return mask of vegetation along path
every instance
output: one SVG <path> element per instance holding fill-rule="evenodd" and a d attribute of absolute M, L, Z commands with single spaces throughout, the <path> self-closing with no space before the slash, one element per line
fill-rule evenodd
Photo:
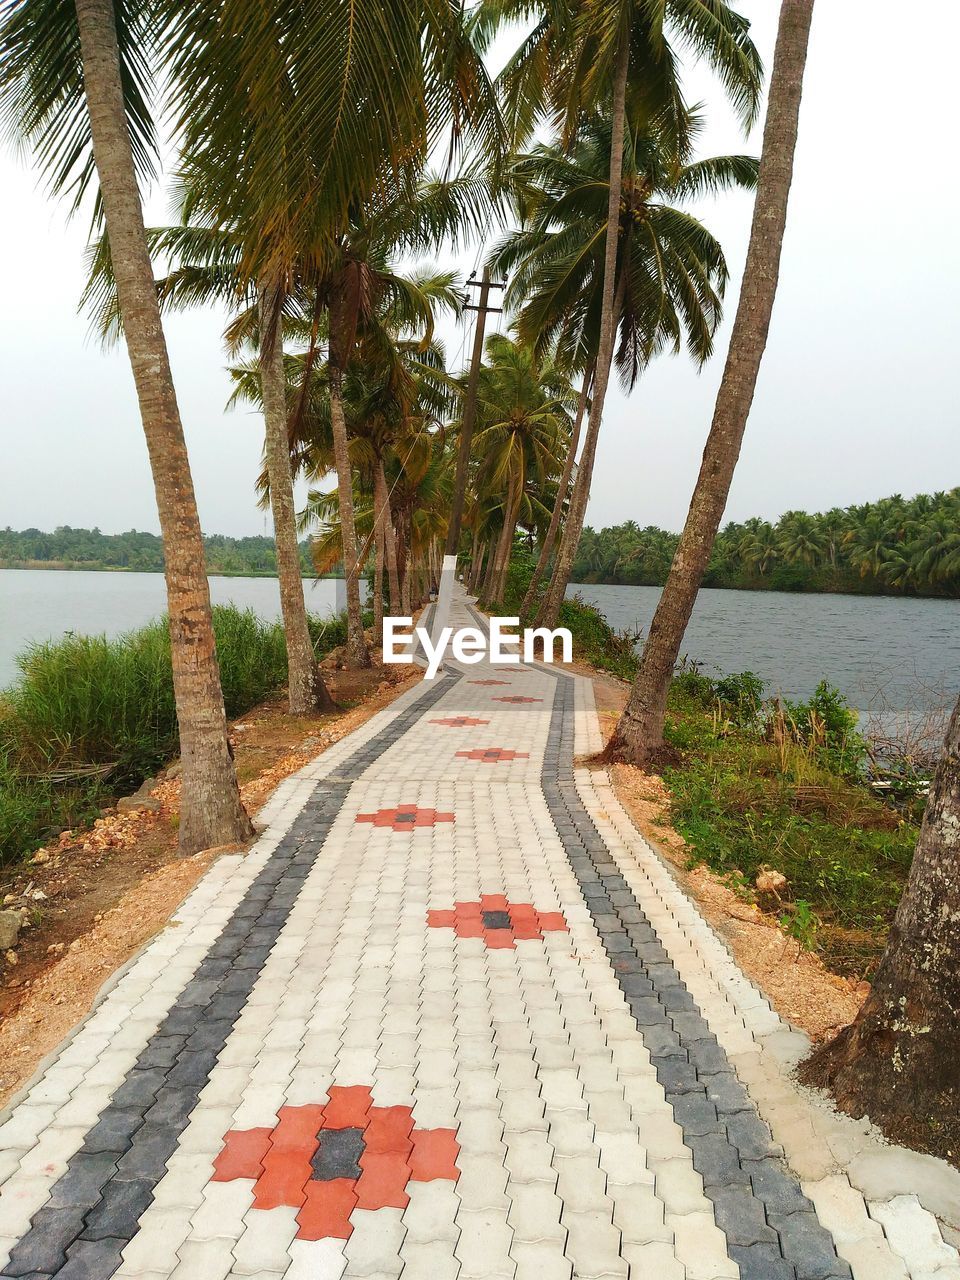
<path fill-rule="evenodd" d="M 591 682 L 550 667 L 449 666 L 441 678 L 424 681 L 282 785 L 262 815 L 269 823 L 249 854 L 223 856 L 8 1113 L 0 1131 L 0 1274 L 4 1277 L 401 1277 L 648 1277 L 670 1280 L 960 1277 L 960 1263 L 936 1221 L 950 1216 L 951 1172 L 937 1161 L 887 1148 L 795 1087 L 787 1067 L 806 1047 L 750 984 L 621 810 L 605 777 L 575 763 L 600 745 Z M 460 626 L 477 617 L 458 599 L 452 621 Z"/>

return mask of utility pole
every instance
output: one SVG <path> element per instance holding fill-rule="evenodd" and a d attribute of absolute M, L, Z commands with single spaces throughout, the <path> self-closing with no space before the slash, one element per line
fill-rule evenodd
<path fill-rule="evenodd" d="M 481 279 L 478 283 L 472 275 L 466 285 L 471 288 L 479 288 L 478 304 L 466 304 L 464 309 L 477 311 L 477 317 L 471 361 L 463 409 L 455 476 L 455 484 L 445 550 L 446 555 L 456 556 L 459 545 L 472 438 L 475 423 L 477 391 L 483 352 L 486 316 L 490 313 L 498 313 L 502 308 L 489 308 L 490 289 L 504 289 L 506 284 L 491 281 L 488 268 L 484 268 Z"/>

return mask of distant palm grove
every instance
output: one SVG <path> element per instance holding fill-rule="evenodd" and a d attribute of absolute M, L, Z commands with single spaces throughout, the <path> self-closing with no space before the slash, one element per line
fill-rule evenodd
<path fill-rule="evenodd" d="M 8 528 L 0 530 L 0 567 L 122 570 L 145 572 L 162 572 L 164 568 L 163 541 L 159 535 L 135 530 L 117 534 L 104 534 L 98 528 L 88 529 L 60 526 L 50 533 L 34 528 L 18 531 Z M 274 538 L 260 535 L 237 538 L 221 535 L 205 535 L 204 552 L 208 574 L 272 576 L 278 572 Z M 303 570 L 310 571 L 309 543 L 305 541 L 300 548 Z"/>
<path fill-rule="evenodd" d="M 775 523 L 757 518 L 728 523 L 718 534 L 704 584 L 711 588 L 960 597 L 960 488 L 907 499 L 896 495 L 873 502 L 811 514 L 796 509 L 787 512 Z M 0 567 L 71 568 L 163 572 L 163 550 L 160 536 L 134 530 L 119 534 L 61 526 L 49 534 L 36 529 L 0 531 Z M 572 582 L 630 585 L 663 585 L 680 535 L 630 520 L 614 527 L 584 528 L 572 567 Z M 204 535 L 206 564 L 210 574 L 274 576 L 278 570 L 274 540 L 265 536 Z M 300 542 L 301 562 L 305 573 L 315 572 L 313 554 L 325 570 L 337 568 L 339 528 L 329 536 Z M 515 537 L 525 541 L 538 538 L 541 500 L 532 478 Z M 358 528 L 370 529 L 372 508 L 358 507 Z M 314 496 L 314 507 L 324 505 L 324 499 Z"/>
<path fill-rule="evenodd" d="M 960 597 L 960 487 L 949 491 L 907 499 L 896 495 L 874 502 L 812 514 L 798 510 L 787 511 L 775 524 L 758 518 L 729 523 L 718 533 L 703 585 L 717 588 Z M 666 581 L 679 536 L 654 526 L 639 527 L 633 520 L 619 525 L 600 529 L 585 527 L 573 566 L 574 581 L 634 585 L 661 585 Z"/>

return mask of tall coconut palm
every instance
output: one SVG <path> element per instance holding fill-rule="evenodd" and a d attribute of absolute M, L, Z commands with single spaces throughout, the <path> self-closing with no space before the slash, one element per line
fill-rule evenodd
<path fill-rule="evenodd" d="M 149 18 L 134 8 L 104 0 L 77 0 L 76 8 L 8 2 L 2 9 L 2 89 L 6 113 L 36 150 L 56 189 L 71 189 L 78 200 L 97 174 L 104 223 L 113 248 L 118 297 L 153 477 L 164 547 L 173 675 L 183 765 L 179 841 L 182 853 L 248 838 L 253 829 L 242 806 L 228 743 L 198 513 L 180 417 L 160 315 L 143 218 L 137 173 L 148 165 L 153 136 L 147 106 L 143 47 L 149 44 Z"/>
<path fill-rule="evenodd" d="M 617 346 L 611 353 L 625 385 L 631 388 L 648 362 L 664 349 L 678 352 L 683 344 L 699 365 L 710 356 L 728 272 L 721 247 L 701 222 L 682 208 L 683 202 L 703 194 L 756 183 L 756 161 L 746 156 L 725 156 L 695 161 L 690 152 L 700 128 L 699 118 L 689 111 L 684 117 L 685 150 L 678 155 L 660 120 L 627 128 L 616 221 L 613 320 Z M 526 199 L 526 226 L 505 238 L 495 251 L 495 268 L 513 275 L 507 303 L 521 304 L 517 331 L 540 349 L 555 345 L 558 357 L 573 367 L 599 368 L 605 297 L 611 127 L 596 115 L 583 123 L 573 149 L 542 145 L 517 162 L 515 181 Z M 583 526 L 601 420 L 596 410 L 596 373 L 588 429 L 557 562 L 537 620 L 555 626 Z"/>
<path fill-rule="evenodd" d="M 494 334 L 486 342 L 486 362 L 480 372 L 477 397 L 477 423 L 472 448 L 477 461 L 475 484 L 480 493 L 498 495 L 502 502 L 502 522 L 491 563 L 491 585 L 486 597 L 492 605 L 502 601 L 513 542 L 524 504 L 530 502 L 529 481 L 534 478 L 541 486 L 548 477 L 558 475 L 564 453 L 569 453 L 570 419 L 577 397 L 567 377 L 551 362 L 537 360 L 531 348 L 507 336 Z"/>
<path fill-rule="evenodd" d="M 482 0 L 476 21 L 481 31 L 488 34 L 506 19 L 528 19 L 532 8 L 539 19 L 500 77 L 515 141 L 524 142 L 545 116 L 561 128 L 566 143 L 576 135 L 583 117 L 600 109 L 611 122 L 599 329 L 593 365 L 590 427 L 584 447 L 583 483 L 568 515 L 574 531 L 560 555 L 568 577 L 583 521 L 590 478 L 610 374 L 616 331 L 615 307 L 619 217 L 626 122 L 629 113 L 634 119 L 658 117 L 679 148 L 685 146 L 684 125 L 687 115 L 680 89 L 675 56 L 664 32 L 671 24 L 694 51 L 712 65 L 746 124 L 753 120 L 759 99 L 761 71 L 759 58 L 748 34 L 749 24 L 722 0 L 618 0 L 585 8 L 571 0 L 554 0 L 532 7 L 528 0 Z M 565 583 L 555 574 L 548 600 L 542 605 L 538 620 L 555 623 Z"/>
<path fill-rule="evenodd" d="M 651 762 L 662 750 L 667 693 L 684 634 L 709 560 L 739 455 L 765 346 L 777 287 L 797 137 L 800 104 L 814 0 L 783 0 L 769 94 L 753 223 L 736 319 L 733 327 L 727 359 L 701 467 L 681 539 L 644 646 L 639 672 L 609 748 L 612 753 L 639 765 Z"/>
<path fill-rule="evenodd" d="M 269 497 L 274 527 L 278 581 L 288 663 L 288 708 L 291 715 L 308 715 L 331 710 L 335 705 L 320 675 L 308 627 L 297 533 L 288 438 L 288 410 L 283 359 L 284 300 L 279 290 L 260 289 L 258 302 L 251 299 L 237 268 L 244 249 L 237 236 L 222 228 L 177 225 L 147 230 L 151 252 L 167 261 L 170 269 L 157 285 L 161 311 L 215 303 L 238 309 L 227 330 L 228 345 L 233 347 L 244 338 L 255 338 L 258 346 L 258 404 L 264 416 L 264 456 L 269 476 Z M 83 299 L 93 313 L 95 327 L 106 342 L 120 336 L 122 328 L 108 238 L 102 237 L 90 254 L 90 275 Z M 181 210 L 186 213 L 192 204 L 190 189 L 182 186 Z"/>

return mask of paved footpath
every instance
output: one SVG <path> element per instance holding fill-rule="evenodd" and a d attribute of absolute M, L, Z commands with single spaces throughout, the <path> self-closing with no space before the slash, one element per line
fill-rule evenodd
<path fill-rule="evenodd" d="M 634 1280 L 733 1280 L 959 1280 L 958 1258 L 916 1195 L 860 1193 L 856 1172 L 884 1156 L 865 1129 L 811 1104 L 793 1087 L 783 1066 L 803 1045 L 750 984 L 618 806 L 604 774 L 575 768 L 574 759 L 600 746 L 591 683 L 550 668 L 457 667 L 409 692 L 280 787 L 263 816 L 269 824 L 250 854 L 221 858 L 25 1093 L 0 1128 L 0 1276 L 84 1280 L 287 1276 L 287 1280 L 619 1277 Z M 474 622 L 462 598 L 453 606 L 454 625 Z"/>

